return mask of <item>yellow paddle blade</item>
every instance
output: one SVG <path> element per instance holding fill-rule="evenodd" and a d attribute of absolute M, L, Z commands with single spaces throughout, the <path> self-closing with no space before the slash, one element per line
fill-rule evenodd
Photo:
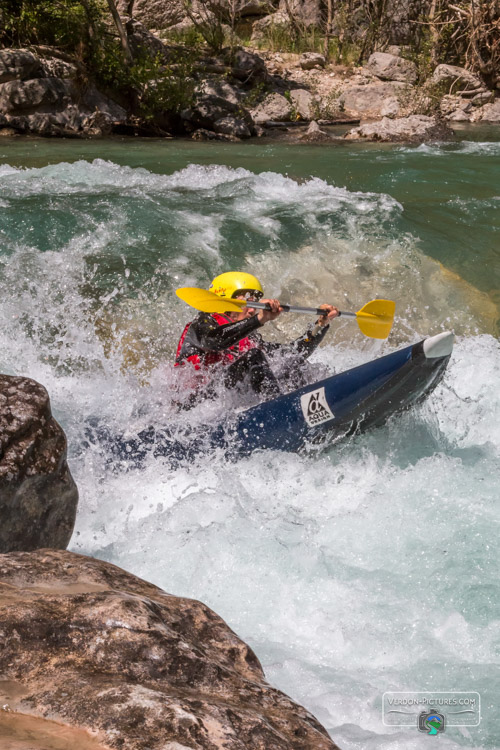
<path fill-rule="evenodd" d="M 234 301 L 229 299 L 225 299 L 209 291 L 193 287 L 184 287 L 176 290 L 177 296 L 189 305 L 202 312 L 211 313 L 218 313 L 222 314 L 228 312 L 241 311 L 241 308 L 247 304 L 245 300 Z"/>
<path fill-rule="evenodd" d="M 393 324 L 395 309 L 395 302 L 390 300 L 377 299 L 369 302 L 355 314 L 359 327 L 363 334 L 371 338 L 386 339 L 389 335 Z"/>

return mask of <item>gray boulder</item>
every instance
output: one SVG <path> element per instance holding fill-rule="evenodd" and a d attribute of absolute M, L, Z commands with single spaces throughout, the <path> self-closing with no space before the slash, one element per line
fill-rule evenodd
<path fill-rule="evenodd" d="M 55 108 L 62 108 L 68 104 L 76 94 L 74 85 L 69 81 L 56 78 L 40 78 L 22 81 L 15 80 L 0 84 L 0 112 L 16 114 L 28 114 L 36 112 L 47 112 Z"/>
<path fill-rule="evenodd" d="M 317 122 L 312 120 L 307 130 L 300 138 L 301 141 L 306 142 L 324 142 L 332 139 L 326 131 L 321 130 Z"/>
<path fill-rule="evenodd" d="M 478 121 L 496 123 L 500 123 L 500 97 L 494 101 L 478 108 L 473 114 L 471 119 L 474 121 Z"/>
<path fill-rule="evenodd" d="M 271 93 L 256 107 L 250 111 L 253 120 L 256 125 L 263 125 L 269 121 L 277 122 L 290 121 L 293 112 L 293 108 L 291 102 L 281 94 L 277 93 Z"/>
<path fill-rule="evenodd" d="M 315 68 L 324 68 L 326 64 L 326 59 L 322 54 L 314 52 L 306 52 L 301 55 L 300 61 L 300 65 L 303 70 L 309 70 Z"/>
<path fill-rule="evenodd" d="M 181 112 L 182 119 L 190 123 L 196 127 L 210 130 L 214 130 L 214 123 L 228 116 L 235 117 L 244 120 L 250 128 L 253 123 L 250 115 L 241 105 L 216 96 L 200 95 L 195 101 L 191 107 Z"/>
<path fill-rule="evenodd" d="M 183 0 L 150 0 L 135 0 L 134 9 L 134 17 L 144 25 L 148 29 L 166 29 L 183 20 L 185 16 L 185 6 Z M 118 0 L 117 4 L 119 10 L 122 15 L 126 15 L 128 0 Z"/>
<path fill-rule="evenodd" d="M 240 138 L 231 134 L 218 133 L 204 128 L 199 128 L 191 136 L 192 140 L 199 141 L 212 141 L 235 142 L 239 142 Z"/>
<path fill-rule="evenodd" d="M 294 89 L 290 91 L 290 99 L 294 110 L 299 117 L 304 120 L 309 120 L 313 119 L 318 109 L 318 103 L 315 97 L 307 89 Z"/>
<path fill-rule="evenodd" d="M 0 52 L 0 83 L 16 80 L 22 80 L 41 77 L 45 75 L 40 59 L 27 49 L 2 49 Z"/>
<path fill-rule="evenodd" d="M 279 10 L 283 12 L 287 12 L 287 6 L 289 6 L 294 17 L 305 27 L 320 26 L 323 20 L 323 5 L 322 0 L 280 0 L 279 6 Z"/>
<path fill-rule="evenodd" d="M 485 88 L 482 80 L 469 71 L 461 67 L 443 64 L 437 66 L 429 80 L 431 84 L 441 84 L 448 87 L 450 93 L 455 94 L 460 91 L 474 91 Z"/>
<path fill-rule="evenodd" d="M 343 137 L 347 140 L 364 140 L 384 142 L 404 142 L 419 143 L 431 140 L 445 140 L 453 137 L 453 131 L 442 122 L 435 118 L 422 115 L 413 115 L 404 118 L 392 119 L 385 117 L 380 121 L 372 123 L 366 123 L 350 131 Z"/>
<path fill-rule="evenodd" d="M 279 11 L 256 20 L 253 24 L 251 41 L 254 43 L 261 41 L 265 36 L 268 33 L 274 28 L 279 29 L 285 29 L 289 27 L 290 19 L 286 13 Z"/>
<path fill-rule="evenodd" d="M 367 70 L 380 79 L 390 81 L 399 81 L 411 83 L 415 83 L 418 77 L 417 66 L 411 61 L 391 54 L 380 52 L 376 52 L 371 55 L 366 65 Z"/>
<path fill-rule="evenodd" d="M 263 81 L 268 78 L 267 68 L 263 59 L 260 55 L 253 53 L 239 47 L 231 56 L 231 60 L 232 68 L 231 72 L 234 77 L 245 83 Z"/>
<path fill-rule="evenodd" d="M 43 69 L 44 77 L 68 79 L 75 79 L 78 74 L 78 68 L 76 64 L 57 58 L 53 57 L 51 58 L 43 58 L 40 60 Z"/>
<path fill-rule="evenodd" d="M 245 139 L 251 137 L 251 131 L 247 124 L 241 119 L 230 116 L 226 116 L 214 122 L 214 131 L 221 134 L 232 135 L 236 137 Z"/>
<path fill-rule="evenodd" d="M 23 377 L 0 375 L 0 552 L 28 551 L 43 547 L 66 548 L 72 535 L 78 500 L 78 492 L 66 463 L 66 437 L 51 413 L 49 397 L 44 387 L 34 381 Z"/>
<path fill-rule="evenodd" d="M 197 88 L 195 94 L 204 96 L 215 97 L 225 100 L 235 105 L 239 104 L 242 98 L 242 94 L 240 90 L 224 79 L 206 79 Z"/>
<path fill-rule="evenodd" d="M 409 84 L 393 81 L 395 82 L 375 83 L 363 85 L 353 85 L 346 87 L 339 97 L 338 102 L 345 112 L 351 116 L 365 118 L 374 118 L 388 116 L 397 116 L 401 108 L 401 98 L 408 89 Z"/>
<path fill-rule="evenodd" d="M 273 4 L 271 1 L 263 0 L 236 0 L 234 8 L 235 16 L 239 18 L 260 16 L 264 16 L 272 12 L 273 8 Z"/>

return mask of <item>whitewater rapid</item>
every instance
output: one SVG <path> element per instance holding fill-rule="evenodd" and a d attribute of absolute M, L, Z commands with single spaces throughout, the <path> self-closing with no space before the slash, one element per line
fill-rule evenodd
<path fill-rule="evenodd" d="M 192 165 L 167 176 L 98 159 L 26 169 L 0 166 L 2 212 L 0 268 L 0 371 L 35 377 L 48 388 L 54 412 L 68 435 L 70 468 L 80 490 L 80 504 L 71 549 L 111 561 L 175 594 L 199 598 L 215 610 L 255 650 L 270 681 L 313 712 L 343 750 L 421 749 L 430 741 L 418 732 L 384 727 L 381 718 L 382 693 L 389 690 L 478 690 L 482 695 L 483 721 L 479 728 L 450 729 L 438 740 L 446 750 L 499 747 L 500 731 L 493 704 L 499 688 L 498 478 L 500 466 L 500 344 L 493 334 L 496 311 L 489 297 L 421 252 L 417 235 L 399 233 L 398 221 L 405 208 L 388 194 L 350 191 L 317 178 L 295 180 L 277 173 Z M 397 300 L 397 321 L 388 343 L 365 339 L 351 322 L 339 322 L 313 361 L 335 373 L 452 326 L 458 341 L 443 381 L 424 404 L 375 431 L 352 438 L 317 456 L 266 451 L 229 464 L 221 452 L 175 467 L 150 454 L 141 468 L 114 463 L 104 448 L 84 442 L 89 419 L 99 418 L 113 434 L 134 434 L 152 424 L 173 424 L 171 357 L 180 331 L 192 314 L 172 293 L 177 286 L 205 285 L 218 272 L 240 266 L 260 277 L 268 293 L 303 305 L 330 300 L 354 310 L 378 295 Z M 282 316 L 268 335 L 285 341 L 302 332 L 305 320 Z M 204 413 L 204 419 L 223 419 L 215 404 Z"/>

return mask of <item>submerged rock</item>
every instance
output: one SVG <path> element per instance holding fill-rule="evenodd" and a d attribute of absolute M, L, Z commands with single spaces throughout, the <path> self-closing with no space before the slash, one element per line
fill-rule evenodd
<path fill-rule="evenodd" d="M 435 118 L 422 115 L 412 115 L 408 117 L 392 119 L 385 117 L 380 121 L 363 124 L 359 127 L 351 130 L 343 137 L 348 140 L 367 140 L 385 142 L 405 142 L 418 143 L 430 140 L 446 140 L 453 137 L 453 131 L 442 121 Z"/>
<path fill-rule="evenodd" d="M 28 378 L 0 375 L 0 552 L 23 550 L 32 550 L 42 547 L 66 548 L 72 535 L 78 499 L 78 492 L 66 462 L 66 439 L 62 430 L 51 414 L 49 397 L 44 387 Z"/>
<path fill-rule="evenodd" d="M 108 748 L 134 750 L 215 749 L 236 750 L 337 750 L 324 729 L 311 714 L 265 681 L 263 671 L 253 651 L 210 609 L 198 601 L 173 596 L 108 563 L 67 552 L 42 549 L 33 553 L 16 553 L 0 556 L 0 617 L 3 647 L 0 651 L 0 706 L 23 715 L 49 719 L 89 733 Z"/>

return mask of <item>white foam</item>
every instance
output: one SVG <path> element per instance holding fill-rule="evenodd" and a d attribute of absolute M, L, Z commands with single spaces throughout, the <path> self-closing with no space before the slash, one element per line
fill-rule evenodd
<path fill-rule="evenodd" d="M 8 244 L 9 260 L 3 255 L 0 285 L 0 370 L 35 376 L 49 389 L 53 408 L 68 434 L 71 468 L 81 492 L 73 549 L 108 559 L 174 593 L 203 599 L 255 648 L 271 681 L 315 713 L 343 749 L 423 748 L 428 738 L 385 728 L 381 722 L 381 695 L 388 689 L 473 689 L 478 682 L 492 705 L 498 658 L 493 609 L 499 597 L 495 530 L 500 441 L 499 342 L 490 335 L 462 335 L 458 339 L 444 380 L 424 404 L 377 431 L 348 440 L 325 453 L 305 456 L 267 451 L 230 464 L 220 451 L 175 468 L 150 454 L 141 470 L 112 462 L 108 450 L 94 443 L 81 450 L 90 417 L 98 417 L 113 436 L 174 422 L 180 431 L 191 422 L 219 419 L 225 409 L 214 401 L 196 413 L 173 416 L 170 401 L 176 382 L 169 364 L 175 340 L 191 313 L 172 295 L 172 287 L 203 284 L 215 264 L 243 256 L 240 247 L 227 247 L 226 221 L 238 225 L 242 237 L 253 231 L 248 260 L 273 294 L 285 292 L 304 305 L 335 294 L 344 309 L 355 310 L 372 297 L 399 294 L 398 321 L 388 343 L 362 338 L 351 321 L 334 323 L 324 347 L 313 356 L 317 366 L 338 372 L 441 329 L 447 316 L 472 318 L 471 308 L 451 280 L 437 281 L 437 266 L 417 252 L 413 238 L 393 238 L 383 222 L 402 210 L 390 196 L 355 193 L 313 179 L 301 184 L 277 174 L 191 166 L 169 177 L 97 161 L 5 173 L 10 207 L 29 193 L 49 200 L 67 222 L 80 210 L 82 218 L 65 240 L 40 252 L 27 223 Z M 275 336 L 284 342 L 303 331 L 306 320 L 282 316 Z M 448 732 L 438 740 L 447 749 L 478 747 L 478 741 Z M 152 357 L 144 378 L 129 364 L 134 344 L 141 344 L 139 359 Z M 290 248 L 288 238 L 303 228 L 308 240 Z M 151 244 L 163 228 L 162 241 L 172 241 L 171 251 Z M 98 203 L 81 208 L 71 191 Z M 138 291 L 127 285 L 144 272 Z M 490 746 L 494 719 L 484 729 Z"/>

